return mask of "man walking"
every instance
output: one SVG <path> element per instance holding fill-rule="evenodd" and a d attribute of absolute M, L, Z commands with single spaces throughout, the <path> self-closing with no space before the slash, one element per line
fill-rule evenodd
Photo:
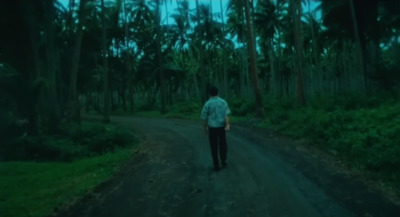
<path fill-rule="evenodd" d="M 204 105 L 201 114 L 201 119 L 204 120 L 204 127 L 203 129 L 206 134 L 208 131 L 209 140 L 214 167 L 214 171 L 218 171 L 220 167 L 220 163 L 219 158 L 220 158 L 222 166 L 226 166 L 227 153 L 227 149 L 226 132 L 230 130 L 230 126 L 229 119 L 230 110 L 228 105 L 226 101 L 218 96 L 218 89 L 213 86 L 209 88 L 210 98 Z"/>

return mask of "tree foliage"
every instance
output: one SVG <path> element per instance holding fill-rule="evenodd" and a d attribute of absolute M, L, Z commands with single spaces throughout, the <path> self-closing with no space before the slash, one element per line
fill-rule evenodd
<path fill-rule="evenodd" d="M 177 1 L 176 8 L 171 8 L 170 1 L 155 1 L 133 0 L 105 1 L 103 6 L 100 1 L 70 1 L 66 4 L 55 1 L 24 0 L 20 1 L 1 1 L 0 6 L 0 27 L 2 31 L 0 42 L 0 72 L 2 113 L 11 115 L 15 121 L 24 120 L 26 131 L 31 134 L 56 128 L 62 121 L 79 121 L 79 113 L 83 111 L 97 111 L 104 114 L 110 108 L 111 112 L 121 109 L 132 112 L 142 108 L 159 108 L 165 110 L 175 102 L 189 100 L 203 102 L 207 96 L 207 86 L 212 85 L 222 87 L 221 94 L 225 97 L 242 99 L 252 97 L 256 83 L 251 81 L 258 76 L 261 99 L 268 96 L 281 97 L 301 96 L 300 101 L 327 94 L 333 95 L 343 92 L 370 94 L 384 90 L 395 92 L 400 78 L 397 73 L 400 66 L 398 59 L 400 30 L 398 10 L 400 6 L 398 2 L 377 0 L 365 2 L 361 0 L 311 1 L 249 1 L 249 22 L 246 22 L 246 13 L 244 1 L 233 0 L 224 2 L 227 6 L 220 8 L 201 2 Z M 250 59 L 249 37 L 253 37 L 255 60 Z M 110 96 L 104 98 L 105 87 Z M 161 12 L 165 6 L 167 13 Z"/>

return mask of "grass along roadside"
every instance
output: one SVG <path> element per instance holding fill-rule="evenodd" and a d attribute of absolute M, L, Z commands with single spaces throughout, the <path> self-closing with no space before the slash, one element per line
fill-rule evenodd
<path fill-rule="evenodd" d="M 114 173 L 119 170 L 120 166 L 130 158 L 132 154 L 132 148 L 124 148 L 99 156 L 87 158 L 68 163 L 53 162 L 49 163 L 27 162 L 0 162 L 0 172 L 1 176 L 0 183 L 0 210 L 1 216 L 10 217 L 24 217 L 28 216 L 35 217 L 49 216 L 56 207 L 64 206 L 69 202 L 73 201 L 83 196 L 92 190 L 98 185 L 111 178 Z"/>

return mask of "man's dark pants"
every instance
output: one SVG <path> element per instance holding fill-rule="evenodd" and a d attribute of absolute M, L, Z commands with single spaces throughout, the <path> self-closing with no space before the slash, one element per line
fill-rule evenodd
<path fill-rule="evenodd" d="M 219 164 L 218 153 L 222 163 L 222 165 L 226 165 L 227 151 L 227 146 L 226 133 L 224 127 L 215 128 L 209 127 L 209 139 L 214 166 L 215 169 L 219 168 Z"/>

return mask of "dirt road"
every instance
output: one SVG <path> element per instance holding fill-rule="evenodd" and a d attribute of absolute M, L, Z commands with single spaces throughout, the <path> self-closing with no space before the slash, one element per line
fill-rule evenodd
<path fill-rule="evenodd" d="M 265 130 L 234 126 L 227 136 L 228 142 L 228 167 L 218 172 L 213 172 L 210 152 L 207 137 L 202 131 L 202 122 L 194 121 L 164 119 L 115 117 L 111 120 L 134 130 L 144 137 L 146 144 L 133 157 L 132 161 L 111 181 L 98 188 L 96 192 L 60 216 L 65 217 L 201 217 L 353 217 L 400 217 L 400 208 L 390 202 L 368 188 L 355 178 L 339 172 L 327 161 L 289 140 L 280 138 Z"/>

